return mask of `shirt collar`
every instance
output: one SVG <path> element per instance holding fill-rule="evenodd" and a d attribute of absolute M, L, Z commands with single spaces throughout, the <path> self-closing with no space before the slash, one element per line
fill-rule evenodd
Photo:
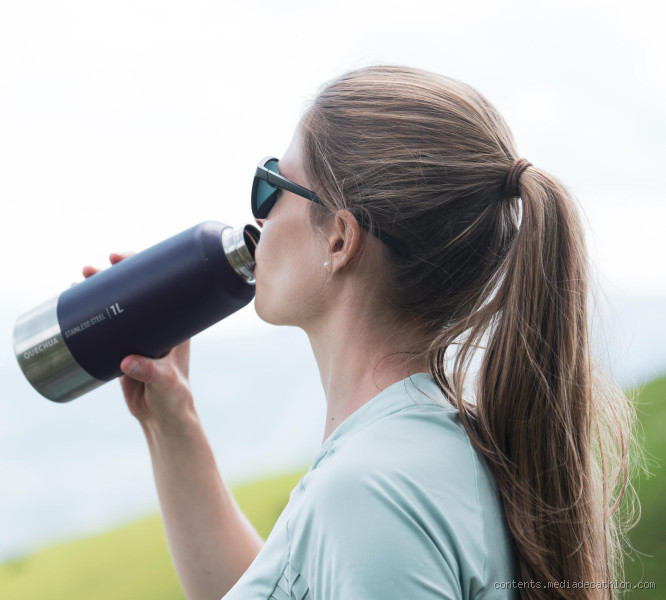
<path fill-rule="evenodd" d="M 348 435 L 358 431 L 372 423 L 384 417 L 408 407 L 416 405 L 421 406 L 437 406 L 444 409 L 456 410 L 447 400 L 429 373 L 417 373 L 387 387 L 377 395 L 365 403 L 345 419 L 331 434 L 322 446 L 315 463 L 319 461 L 329 450 L 335 442 Z"/>

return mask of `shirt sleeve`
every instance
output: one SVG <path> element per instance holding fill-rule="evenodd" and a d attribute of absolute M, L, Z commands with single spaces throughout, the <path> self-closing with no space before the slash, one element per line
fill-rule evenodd
<path fill-rule="evenodd" d="M 319 600 L 347 600 L 351 598 L 386 600 L 441 600 L 462 598 L 459 572 L 454 547 L 445 540 L 446 526 L 434 532 L 430 515 L 424 513 L 425 503 L 415 500 L 416 491 L 410 488 L 408 480 L 398 481 L 395 474 L 390 475 L 349 469 L 324 479 L 312 492 L 311 497 L 292 533 L 292 563 L 309 583 L 312 598 Z"/>

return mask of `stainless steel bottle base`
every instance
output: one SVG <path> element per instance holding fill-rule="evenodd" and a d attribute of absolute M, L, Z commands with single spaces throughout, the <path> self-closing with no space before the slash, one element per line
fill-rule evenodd
<path fill-rule="evenodd" d="M 14 351 L 20 367 L 28 381 L 42 395 L 48 399 L 57 402 L 68 402 L 107 382 L 95 378 L 82 368 L 73 357 L 64 341 L 57 317 L 57 296 L 19 317 L 14 328 Z"/>

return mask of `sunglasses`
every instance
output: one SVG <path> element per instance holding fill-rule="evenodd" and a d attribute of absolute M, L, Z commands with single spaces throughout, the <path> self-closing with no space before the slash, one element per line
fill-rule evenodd
<path fill-rule="evenodd" d="M 282 176 L 278 169 L 278 159 L 273 157 L 266 157 L 259 164 L 256 169 L 252 187 L 251 200 L 252 212 L 255 218 L 262 219 L 266 218 L 279 198 L 280 190 L 285 190 L 323 206 L 325 205 L 314 192 L 295 183 Z M 365 216 L 358 217 L 354 215 L 360 225 L 390 247 L 399 255 L 405 257 L 410 255 L 410 250 L 397 240 L 384 233 L 375 225 L 370 227 Z"/>

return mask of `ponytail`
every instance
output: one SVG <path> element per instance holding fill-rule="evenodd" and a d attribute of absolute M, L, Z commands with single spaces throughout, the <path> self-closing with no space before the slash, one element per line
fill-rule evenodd
<path fill-rule="evenodd" d="M 528 168 L 520 179 L 521 210 L 515 236 L 493 280 L 494 288 L 492 297 L 453 327 L 431 349 L 431 371 L 460 411 L 462 421 L 474 444 L 485 454 L 494 472 L 517 554 L 517 581 L 540 582 L 541 588 L 525 588 L 521 593 L 524 598 L 552 597 L 555 588 L 561 598 L 612 598 L 611 582 L 619 578 L 618 533 L 611 518 L 626 488 L 628 475 L 628 444 L 633 413 L 624 395 L 612 386 L 603 390 L 596 384 L 590 357 L 587 310 L 587 263 L 583 233 L 572 199 L 558 181 L 536 168 Z M 479 373 L 476 406 L 463 402 L 462 384 L 473 352 L 485 336 L 486 346 Z M 450 382 L 443 370 L 443 355 L 450 344 L 466 331 Z M 547 586 L 562 582 L 589 582 L 586 593 Z"/>

